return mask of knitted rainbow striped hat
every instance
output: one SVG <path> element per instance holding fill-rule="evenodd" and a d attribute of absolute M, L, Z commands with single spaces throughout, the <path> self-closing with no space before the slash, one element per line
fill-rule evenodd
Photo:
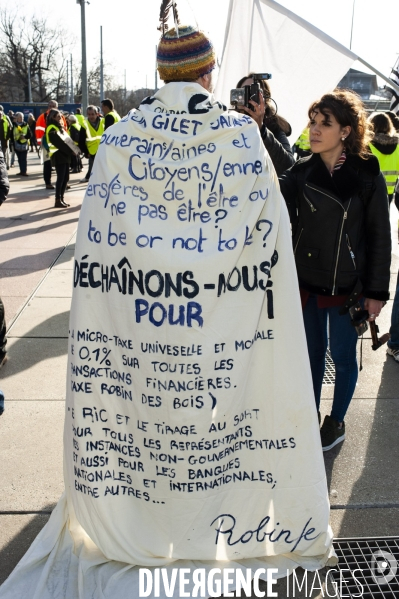
<path fill-rule="evenodd" d="M 178 28 L 179 37 L 177 37 L 175 28 L 165 31 L 160 40 L 157 51 L 157 66 L 160 78 L 166 83 L 173 81 L 194 81 L 199 77 L 211 72 L 215 67 L 216 60 L 213 45 L 203 32 L 199 31 L 191 26 L 180 26 Z"/>

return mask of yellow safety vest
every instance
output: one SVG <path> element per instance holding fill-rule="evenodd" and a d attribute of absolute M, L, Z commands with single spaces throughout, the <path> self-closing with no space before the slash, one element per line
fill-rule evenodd
<path fill-rule="evenodd" d="M 84 116 L 80 114 L 76 114 L 75 116 L 77 120 L 81 127 L 82 126 L 84 125 L 85 118 Z"/>
<path fill-rule="evenodd" d="M 396 148 L 392 154 L 384 154 L 377 150 L 373 144 L 370 144 L 370 149 L 373 154 L 377 157 L 380 167 L 381 172 L 383 173 L 387 186 L 388 195 L 392 195 L 394 193 L 395 187 L 396 182 L 399 176 L 399 144 Z"/>
<path fill-rule="evenodd" d="M 4 139 L 8 138 L 7 137 L 8 131 L 9 126 L 7 117 L 4 114 L 2 117 L 3 122 L 4 134 Z"/>
<path fill-rule="evenodd" d="M 86 146 L 90 155 L 95 155 L 98 149 L 102 135 L 104 132 L 104 119 L 100 117 L 100 121 L 97 131 L 92 127 L 90 122 L 86 119 L 83 125 L 86 131 Z"/>
<path fill-rule="evenodd" d="M 112 116 L 114 119 L 114 123 L 119 122 L 121 119 L 119 115 L 116 111 L 111 111 L 105 116 Z"/>
<path fill-rule="evenodd" d="M 51 143 L 49 139 L 49 133 L 53 128 L 57 131 L 59 130 L 55 125 L 51 124 L 46 128 L 46 131 L 45 133 L 47 145 L 48 145 L 50 158 L 58 151 L 58 148 Z"/>
<path fill-rule="evenodd" d="M 305 128 L 302 132 L 298 139 L 295 143 L 299 148 L 306 151 L 310 150 L 309 132 L 309 128 Z"/>
<path fill-rule="evenodd" d="M 13 136 L 15 141 L 21 144 L 27 144 L 28 140 L 27 141 L 26 137 L 28 134 L 29 126 L 26 124 L 21 124 L 23 125 L 18 125 L 14 127 L 13 132 Z"/>

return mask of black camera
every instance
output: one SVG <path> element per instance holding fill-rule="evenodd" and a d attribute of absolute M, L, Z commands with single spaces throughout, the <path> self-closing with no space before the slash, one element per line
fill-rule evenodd
<path fill-rule="evenodd" d="M 244 86 L 241 88 L 236 88 L 231 90 L 230 95 L 230 101 L 231 105 L 238 109 L 242 106 L 245 106 L 253 111 L 255 109 L 249 101 L 252 100 L 259 104 L 260 102 L 260 97 L 261 89 L 258 81 L 264 80 L 268 80 L 272 78 L 272 75 L 268 73 L 262 73 L 260 74 L 254 74 L 249 77 L 253 79 L 253 84 Z"/>
<path fill-rule="evenodd" d="M 359 337 L 363 335 L 368 329 L 367 321 L 369 317 L 368 311 L 362 308 L 359 302 L 358 302 L 349 309 L 349 313 L 352 320 L 352 324 L 355 328 Z"/>

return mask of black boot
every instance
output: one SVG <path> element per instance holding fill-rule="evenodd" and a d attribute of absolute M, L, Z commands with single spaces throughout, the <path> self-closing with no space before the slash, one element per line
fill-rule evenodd
<path fill-rule="evenodd" d="M 63 197 L 62 196 L 61 201 L 64 205 L 65 207 L 69 207 L 71 205 L 65 202 Z"/>
<path fill-rule="evenodd" d="M 64 203 L 62 199 L 58 198 L 56 198 L 54 207 L 57 208 L 64 208 L 68 207 L 68 205 Z"/>

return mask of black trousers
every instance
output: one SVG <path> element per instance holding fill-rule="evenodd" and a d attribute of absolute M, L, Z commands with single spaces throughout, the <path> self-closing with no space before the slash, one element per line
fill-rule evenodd
<path fill-rule="evenodd" d="M 82 167 L 82 162 L 80 154 L 79 155 L 75 155 L 71 156 L 71 166 L 72 172 L 79 172 L 82 170 L 83 166 Z"/>
<path fill-rule="evenodd" d="M 6 352 L 6 345 L 7 341 L 6 336 L 6 329 L 5 312 L 3 303 L 0 297 L 0 359 L 3 357 Z"/>
<path fill-rule="evenodd" d="M 63 199 L 66 187 L 69 180 L 69 172 L 70 164 L 60 164 L 55 166 L 57 175 L 56 186 L 55 184 L 56 190 L 56 199 Z"/>
<path fill-rule="evenodd" d="M 48 160 L 43 163 L 43 177 L 46 185 L 50 185 L 51 183 L 51 179 L 52 167 L 51 162 L 52 161 Z"/>
<path fill-rule="evenodd" d="M 95 158 L 95 155 L 93 155 L 89 154 L 89 162 L 88 169 L 87 173 L 85 177 L 87 179 L 91 178 L 90 177 L 94 162 Z"/>

